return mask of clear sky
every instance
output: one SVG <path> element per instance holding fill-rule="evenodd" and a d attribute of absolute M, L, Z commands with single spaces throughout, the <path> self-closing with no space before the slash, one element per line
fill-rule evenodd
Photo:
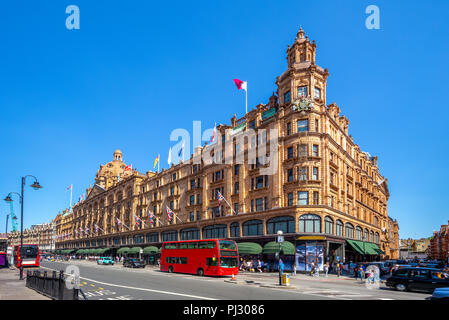
<path fill-rule="evenodd" d="M 178 127 L 192 131 L 192 120 L 202 120 L 202 129 L 212 128 L 215 122 L 229 124 L 234 112 L 240 118 L 244 113 L 244 94 L 236 89 L 232 78 L 248 80 L 248 104 L 252 107 L 259 103 L 265 103 L 276 88 L 274 80 L 286 70 L 286 45 L 292 44 L 300 25 L 317 44 L 317 64 L 329 69 L 327 103 L 336 102 L 350 122 L 348 130 L 362 150 L 378 156 L 381 174 L 388 178 L 390 192 L 389 215 L 399 221 L 401 237 L 427 237 L 449 220 L 447 201 L 449 137 L 447 92 L 449 69 L 449 1 L 443 1 L 243 1 L 162 1 L 63 0 L 57 1 L 8 1 L 0 5 L 0 138 L 0 199 L 12 191 L 20 192 L 20 176 L 34 174 L 45 188 L 37 191 L 27 187 L 25 193 L 25 226 L 50 221 L 60 211 L 68 206 L 69 194 L 65 189 L 72 183 L 74 187 L 73 198 L 77 199 L 93 181 L 99 166 L 112 160 L 114 150 L 122 149 L 124 161 L 142 172 L 152 169 L 155 157 L 160 153 L 162 166 L 167 167 L 170 132 Z M 365 8 L 372 3 L 380 8 L 380 30 L 367 30 Z M 65 22 L 68 15 L 65 11 L 70 4 L 80 8 L 80 30 L 67 30 Z M 2 201 L 0 205 L 0 232 L 4 231 L 8 204 Z M 15 211 L 19 215 L 20 205 L 15 196 Z"/>

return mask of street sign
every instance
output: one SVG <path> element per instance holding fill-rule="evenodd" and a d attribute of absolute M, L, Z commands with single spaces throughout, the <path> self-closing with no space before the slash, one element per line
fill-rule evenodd
<path fill-rule="evenodd" d="M 140 254 L 143 254 L 143 249 L 140 249 Z"/>
<path fill-rule="evenodd" d="M 280 243 L 284 242 L 284 236 L 281 236 L 281 235 L 277 237 L 277 242 Z"/>

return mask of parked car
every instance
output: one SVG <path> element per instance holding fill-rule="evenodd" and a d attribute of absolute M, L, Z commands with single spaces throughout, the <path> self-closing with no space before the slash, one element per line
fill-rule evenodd
<path fill-rule="evenodd" d="M 114 265 L 114 260 L 110 257 L 101 257 L 97 260 L 97 264 L 100 265 L 100 264 L 103 265 Z"/>
<path fill-rule="evenodd" d="M 449 287 L 447 288 L 439 288 L 435 289 L 431 297 L 428 298 L 428 300 L 436 300 L 449 301 Z"/>
<path fill-rule="evenodd" d="M 125 258 L 123 262 L 123 266 L 125 267 L 136 268 L 145 268 L 145 264 L 143 260 L 134 258 Z"/>
<path fill-rule="evenodd" d="M 386 286 L 394 288 L 399 291 L 424 291 L 432 293 L 437 288 L 449 287 L 449 274 L 440 269 L 416 267 L 405 267 L 397 269 L 391 276 L 386 279 Z"/>

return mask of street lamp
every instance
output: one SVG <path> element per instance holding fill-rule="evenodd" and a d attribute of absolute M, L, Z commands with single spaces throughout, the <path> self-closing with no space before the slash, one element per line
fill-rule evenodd
<path fill-rule="evenodd" d="M 12 194 L 15 194 L 19 196 L 21 205 L 21 221 L 20 250 L 22 249 L 23 245 L 23 212 L 24 188 L 26 180 L 27 177 L 30 177 L 34 178 L 34 183 L 30 185 L 34 190 L 38 190 L 42 188 L 42 187 L 37 180 L 37 178 L 31 175 L 29 175 L 22 177 L 21 182 L 21 194 L 20 194 L 16 192 L 11 192 L 5 197 L 4 201 L 8 202 L 12 202 L 13 200 L 11 197 Z M 21 263 L 20 270 L 20 280 L 23 280 L 23 266 Z"/>

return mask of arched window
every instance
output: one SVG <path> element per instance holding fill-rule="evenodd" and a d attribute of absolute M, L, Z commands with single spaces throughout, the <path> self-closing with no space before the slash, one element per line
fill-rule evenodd
<path fill-rule="evenodd" d="M 357 226 L 356 229 L 356 240 L 362 240 L 362 234 L 363 232 L 361 227 Z"/>
<path fill-rule="evenodd" d="M 294 233 L 295 231 L 295 220 L 293 217 L 289 216 L 283 216 L 279 217 L 273 218 L 267 221 L 267 234 L 275 234 L 280 230 L 284 233 Z"/>
<path fill-rule="evenodd" d="M 166 231 L 161 233 L 162 241 L 162 242 L 167 241 L 178 241 L 178 235 L 177 231 Z"/>
<path fill-rule="evenodd" d="M 370 232 L 369 242 L 374 242 L 374 233 L 375 232 L 371 231 Z"/>
<path fill-rule="evenodd" d="M 317 215 L 309 214 L 305 214 L 307 215 L 302 215 L 299 219 L 299 232 L 314 233 L 321 233 L 321 218 Z"/>
<path fill-rule="evenodd" d="M 230 236 L 233 237 L 240 237 L 240 226 L 238 222 L 235 222 L 230 225 Z"/>
<path fill-rule="evenodd" d="M 377 231 L 375 234 L 375 243 L 379 243 L 379 234 Z"/>
<path fill-rule="evenodd" d="M 364 232 L 364 236 L 363 241 L 369 241 L 369 234 L 368 229 L 365 229 Z"/>
<path fill-rule="evenodd" d="M 223 224 L 219 225 L 214 225 L 208 226 L 203 228 L 203 239 L 223 238 L 227 238 L 228 237 L 227 232 L 227 226 Z"/>
<path fill-rule="evenodd" d="M 343 237 L 343 222 L 341 220 L 337 220 L 336 223 L 336 235 L 339 236 Z"/>
<path fill-rule="evenodd" d="M 374 217 L 374 225 L 377 226 L 378 226 L 378 219 L 375 215 Z"/>
<path fill-rule="evenodd" d="M 180 234 L 181 240 L 199 240 L 200 238 L 200 230 L 197 228 L 187 228 L 189 229 L 185 229 L 181 230 Z"/>
<path fill-rule="evenodd" d="M 324 220 L 325 222 L 325 233 L 328 234 L 333 234 L 333 229 L 334 223 L 332 219 L 328 216 L 326 216 Z"/>
<path fill-rule="evenodd" d="M 353 239 L 354 239 L 354 228 L 352 224 L 348 223 L 346 223 L 345 228 L 345 234 L 346 238 Z"/>
<path fill-rule="evenodd" d="M 243 236 L 250 236 L 263 235 L 263 224 L 261 220 L 251 220 L 242 224 L 243 230 Z"/>

